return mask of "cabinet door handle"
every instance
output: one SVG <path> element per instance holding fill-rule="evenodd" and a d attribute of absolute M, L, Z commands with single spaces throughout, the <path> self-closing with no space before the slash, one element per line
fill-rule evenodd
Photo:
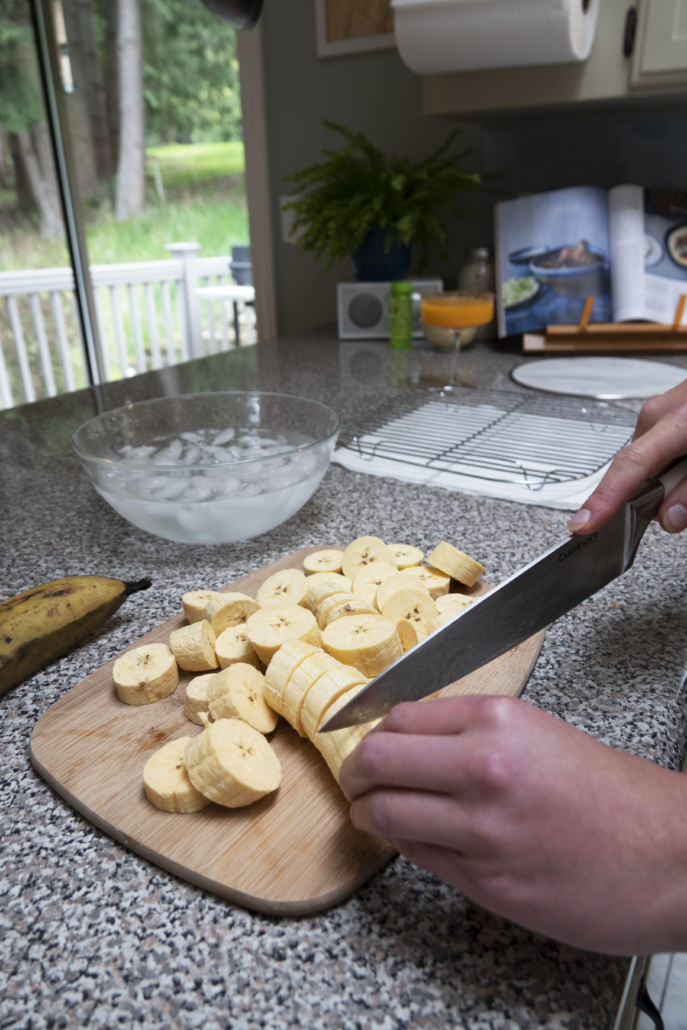
<path fill-rule="evenodd" d="M 623 53 L 624 57 L 628 58 L 632 56 L 636 39 L 637 23 L 637 11 L 635 7 L 630 7 L 627 12 L 625 20 L 623 39 Z"/>

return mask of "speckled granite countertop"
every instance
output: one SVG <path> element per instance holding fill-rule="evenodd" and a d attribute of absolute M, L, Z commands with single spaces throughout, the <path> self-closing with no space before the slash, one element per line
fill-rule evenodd
<path fill-rule="evenodd" d="M 429 548 L 451 529 L 498 583 L 564 533 L 565 513 L 366 478 L 333 465 L 320 489 L 300 513 L 271 533 L 243 544 L 210 548 L 175 544 L 145 534 L 126 523 L 95 494 L 70 451 L 70 435 L 95 410 L 88 391 L 0 414 L 0 506 L 3 563 L 1 597 L 53 578 L 84 572 L 155 580 L 150 592 L 132 597 L 98 635 L 0 699 L 0 811 L 0 1028 L 58 1027 L 283 1028 L 382 1030 L 410 1027 L 480 1030 L 611 1030 L 629 963 L 565 948 L 491 916 L 398 857 L 344 904 L 319 916 L 288 921 L 249 913 L 175 878 L 109 840 L 53 793 L 28 765 L 27 745 L 32 726 L 47 707 L 100 665 L 177 611 L 182 591 L 222 584 L 298 548 L 373 534 Z M 687 598 L 683 587 L 687 537 L 672 538 L 651 527 L 632 571 L 551 628 L 525 697 L 602 740 L 677 770 L 684 760 L 687 699 L 678 693 L 687 651 Z M 446 359 L 428 348 L 394 356 L 383 344 L 337 344 L 330 336 L 314 334 L 205 359 L 108 386 L 103 391 L 106 407 L 163 393 L 255 387 L 305 395 L 327 402 L 345 419 L 372 412 L 384 398 L 412 386 L 442 382 Z M 463 368 L 477 386 L 514 390 L 507 373 L 522 357 L 498 346 L 481 345 L 466 353 Z"/>

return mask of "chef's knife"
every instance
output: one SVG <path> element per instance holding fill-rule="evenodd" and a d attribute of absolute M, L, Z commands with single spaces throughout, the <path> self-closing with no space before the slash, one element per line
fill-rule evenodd
<path fill-rule="evenodd" d="M 630 568 L 645 531 L 664 499 L 687 475 L 687 458 L 681 458 L 655 479 L 647 481 L 630 501 L 600 530 L 591 534 L 573 536 L 558 544 L 461 612 L 455 619 L 441 627 L 383 672 L 318 731 L 327 732 L 385 716 L 397 703 L 419 700 L 447 686 L 495 659 L 547 626 L 601 589 Z"/>

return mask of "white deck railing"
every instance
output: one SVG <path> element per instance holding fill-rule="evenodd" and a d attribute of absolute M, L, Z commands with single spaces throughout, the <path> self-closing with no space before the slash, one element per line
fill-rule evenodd
<path fill-rule="evenodd" d="M 231 283 L 229 256 L 199 258 L 197 244 L 170 244 L 168 248 L 174 256 L 169 260 L 90 266 L 101 347 L 101 366 L 106 382 L 239 346 L 238 329 L 241 320 L 243 342 L 254 342 L 254 319 L 241 298 L 234 303 L 234 317 L 228 320 L 224 303 L 219 303 L 218 319 L 212 302 L 199 300 L 198 287 Z M 71 267 L 0 273 L 0 407 L 5 408 L 87 386 L 80 328 L 75 303 L 73 273 Z"/>

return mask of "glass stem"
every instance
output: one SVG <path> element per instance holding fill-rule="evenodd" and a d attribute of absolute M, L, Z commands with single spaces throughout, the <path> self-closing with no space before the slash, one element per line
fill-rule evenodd
<path fill-rule="evenodd" d="M 457 371 L 458 359 L 460 348 L 460 331 L 454 331 L 454 344 L 451 356 L 451 363 L 450 380 L 449 385 L 451 389 L 455 388 L 458 384 L 457 379 Z"/>

